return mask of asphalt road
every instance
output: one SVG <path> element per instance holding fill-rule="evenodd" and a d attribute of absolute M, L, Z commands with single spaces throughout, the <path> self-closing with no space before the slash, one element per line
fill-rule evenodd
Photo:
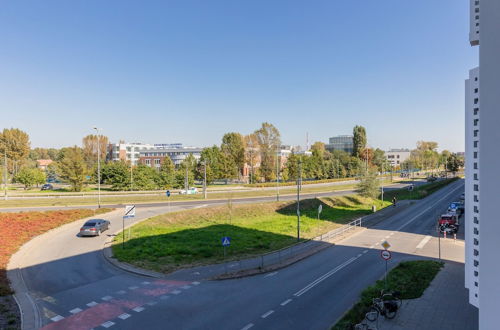
<path fill-rule="evenodd" d="M 438 241 L 434 237 L 436 216 L 463 192 L 463 181 L 457 181 L 371 228 L 360 232 L 302 261 L 273 273 L 233 280 L 196 282 L 159 280 L 133 275 L 114 268 L 102 257 L 101 249 L 106 235 L 94 238 L 78 238 L 76 234 L 83 221 L 66 225 L 31 241 L 21 249 L 12 262 L 19 267 L 22 279 L 38 312 L 31 320 L 26 320 L 25 325 L 41 326 L 45 329 L 89 329 L 96 328 L 139 329 L 326 329 L 340 317 L 357 299 L 360 292 L 384 274 L 385 264 L 380 257 L 380 243 L 385 240 L 391 243 L 394 254 L 388 266 L 395 266 L 398 260 L 438 256 Z M 442 258 L 463 262 L 463 240 L 447 240 L 440 241 Z M 137 211 L 137 220 L 168 211 L 168 207 L 140 207 Z M 112 224 L 111 233 L 120 230 L 122 210 L 117 210 L 108 217 Z M 204 204 L 176 204 L 173 209 L 200 207 Z M 17 290 L 19 297 L 25 293 Z"/>

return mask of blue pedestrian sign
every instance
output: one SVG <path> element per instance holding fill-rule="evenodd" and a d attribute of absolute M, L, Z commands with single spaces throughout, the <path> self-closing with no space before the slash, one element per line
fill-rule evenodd
<path fill-rule="evenodd" d="M 170 190 L 167 190 L 166 192 L 166 196 L 169 197 L 170 197 L 171 193 Z"/>
<path fill-rule="evenodd" d="M 225 246 L 230 246 L 231 238 L 229 237 L 223 237 L 222 240 L 222 246 L 227 247 Z"/>

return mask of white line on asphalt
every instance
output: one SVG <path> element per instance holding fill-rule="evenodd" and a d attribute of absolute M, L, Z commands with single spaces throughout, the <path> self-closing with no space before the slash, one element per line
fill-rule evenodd
<path fill-rule="evenodd" d="M 201 283 L 199 282 L 195 282 L 197 281 L 191 283 L 194 285 L 198 285 Z"/>
<path fill-rule="evenodd" d="M 179 290 L 176 290 L 172 291 L 172 293 L 173 294 L 177 295 L 181 293 L 181 291 Z"/>
<path fill-rule="evenodd" d="M 363 254 L 366 254 L 368 251 L 369 250 L 365 250 L 364 249 Z"/>
<path fill-rule="evenodd" d="M 187 285 L 185 285 L 180 288 L 185 289 L 186 289 L 186 290 L 191 288 L 191 286 Z"/>
<path fill-rule="evenodd" d="M 138 286 L 131 286 L 127 288 L 129 288 L 129 290 L 134 290 L 138 288 Z"/>
<path fill-rule="evenodd" d="M 79 308 L 76 308 L 71 310 L 70 311 L 71 314 L 76 314 L 82 311 L 83 310 Z"/>
<path fill-rule="evenodd" d="M 264 279 L 266 277 L 271 277 L 277 274 L 279 272 L 274 272 L 264 275 Z"/>
<path fill-rule="evenodd" d="M 64 319 L 64 317 L 60 315 L 56 315 L 56 316 L 51 318 L 51 319 L 53 322 L 57 322 L 63 319 Z"/>
<path fill-rule="evenodd" d="M 361 257 L 363 255 L 361 253 L 357 255 L 357 258 Z"/>
<path fill-rule="evenodd" d="M 288 299 L 286 300 L 279 305 L 284 306 L 286 305 L 292 301 L 292 299 Z"/>
<path fill-rule="evenodd" d="M 131 315 L 126 313 L 120 315 L 117 317 L 123 320 L 127 319 L 127 318 L 131 317 Z"/>
<path fill-rule="evenodd" d="M 457 190 L 463 188 L 462 185 L 461 185 L 456 188 L 452 190 L 447 194 L 427 208 L 422 211 L 405 223 L 399 227 L 396 231 L 399 231 L 409 224 L 411 223 L 423 214 L 430 210 L 431 209 Z"/>
<path fill-rule="evenodd" d="M 106 322 L 100 325 L 103 326 L 101 327 L 108 328 L 114 325 L 116 323 L 109 321 Z"/>
<path fill-rule="evenodd" d="M 109 300 L 113 299 L 113 297 L 108 295 L 109 296 L 105 296 L 101 298 L 101 299 L 105 301 L 109 301 Z"/>
<path fill-rule="evenodd" d="M 148 285 L 151 283 L 147 281 L 143 281 L 143 282 L 140 283 L 144 285 Z"/>
<path fill-rule="evenodd" d="M 431 236 L 425 236 L 417 246 L 416 249 L 421 249 L 428 243 L 431 238 Z"/>
<path fill-rule="evenodd" d="M 150 306 L 154 306 L 158 303 L 154 301 L 150 302 L 148 302 L 147 305 Z"/>
<path fill-rule="evenodd" d="M 260 317 L 265 318 L 266 318 L 273 313 L 275 312 L 272 310 L 271 310 L 267 312 Z"/>
<path fill-rule="evenodd" d="M 234 264 L 231 264 L 227 267 L 232 268 L 238 265 L 237 263 L 232 263 Z"/>
<path fill-rule="evenodd" d="M 253 327 L 254 325 L 255 324 L 251 323 L 247 325 L 240 330 L 247 330 Z"/>
<path fill-rule="evenodd" d="M 318 284 L 348 265 L 357 259 L 357 257 L 352 257 L 352 258 L 343 263 L 317 279 L 309 284 L 305 287 L 294 294 L 294 295 L 298 297 L 300 296 L 311 289 Z"/>
<path fill-rule="evenodd" d="M 118 294 L 122 294 L 120 295 L 126 294 L 126 291 L 125 290 L 121 290 L 116 292 Z"/>
<path fill-rule="evenodd" d="M 97 305 L 98 305 L 98 303 L 94 301 L 91 302 L 87 304 L 85 304 L 89 307 L 93 307 Z"/>
<path fill-rule="evenodd" d="M 141 312 L 146 308 L 142 307 L 138 306 L 140 307 L 136 307 L 132 309 L 133 311 L 137 312 Z"/>

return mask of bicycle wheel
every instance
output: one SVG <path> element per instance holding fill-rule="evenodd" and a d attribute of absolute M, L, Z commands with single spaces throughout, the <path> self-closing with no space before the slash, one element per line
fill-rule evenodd
<path fill-rule="evenodd" d="M 389 319 L 393 319 L 396 315 L 397 311 L 397 309 L 393 310 L 388 310 L 390 309 L 385 308 L 385 315 L 384 313 L 385 318 Z"/>
<path fill-rule="evenodd" d="M 376 308 L 372 306 L 369 311 L 370 312 L 366 313 L 365 317 L 368 321 L 373 322 L 377 320 L 379 316 L 379 310 Z"/>
<path fill-rule="evenodd" d="M 398 298 L 394 298 L 394 300 L 396 303 L 398 307 L 398 310 L 402 305 L 402 300 Z"/>

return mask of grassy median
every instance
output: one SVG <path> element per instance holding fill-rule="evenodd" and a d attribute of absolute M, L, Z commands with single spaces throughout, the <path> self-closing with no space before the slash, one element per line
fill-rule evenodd
<path fill-rule="evenodd" d="M 423 293 L 433 280 L 444 264 L 440 262 L 429 260 L 420 260 L 416 261 L 410 261 L 402 262 L 388 273 L 387 280 L 389 290 L 397 291 L 401 292 L 401 299 L 415 299 L 421 297 Z M 373 299 L 380 297 L 380 293 L 384 288 L 384 280 L 378 280 L 374 285 L 369 287 L 362 292 L 359 300 L 332 328 L 332 330 L 349 330 L 354 328 L 354 325 L 359 323 L 364 319 L 366 314 L 372 305 Z"/>
<path fill-rule="evenodd" d="M 397 200 L 415 200 L 422 199 L 442 188 L 458 180 L 460 178 L 456 177 L 455 178 L 445 179 L 433 182 L 420 185 L 414 187 L 413 191 L 410 191 L 406 188 L 394 190 L 389 190 L 384 192 L 384 201 L 392 201 L 393 196 L 396 196 Z"/>
<path fill-rule="evenodd" d="M 221 237 L 228 236 L 232 238 L 231 245 L 227 250 L 227 259 L 239 259 L 279 249 L 296 243 L 297 219 L 295 202 L 273 202 L 267 203 L 223 206 L 170 213 L 154 217 L 132 227 L 130 238 L 126 236 L 125 249 L 121 244 L 122 238 L 121 234 L 117 236 L 113 247 L 114 255 L 121 261 L 128 262 L 137 266 L 163 272 L 168 272 L 182 267 L 214 263 L 223 261 L 223 249 L 221 245 Z M 373 203 L 379 209 L 390 204 L 353 195 L 339 197 L 303 200 L 301 204 L 301 239 L 309 239 L 340 226 L 356 218 L 370 213 Z M 317 211 L 320 203 L 323 209 L 319 221 Z"/>

